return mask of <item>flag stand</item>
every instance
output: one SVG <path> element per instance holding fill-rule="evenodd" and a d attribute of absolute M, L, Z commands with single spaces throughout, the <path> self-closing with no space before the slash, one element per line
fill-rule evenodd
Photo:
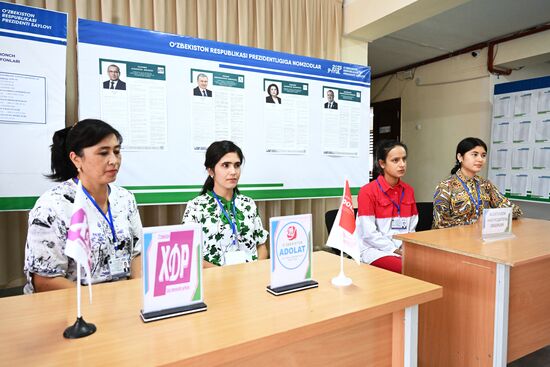
<path fill-rule="evenodd" d="M 80 264 L 78 261 L 77 264 L 77 318 L 75 322 L 72 326 L 67 327 L 63 333 L 63 336 L 68 339 L 73 339 L 85 337 L 90 335 L 94 333 L 97 329 L 95 325 L 91 323 L 87 323 L 81 316 L 81 283 Z M 88 285 L 91 286 L 91 284 Z"/>
<path fill-rule="evenodd" d="M 343 265 L 343 251 L 340 251 L 340 272 L 338 276 L 332 278 L 331 283 L 336 286 L 348 286 L 352 284 L 352 279 L 348 277 L 344 274 Z"/>
<path fill-rule="evenodd" d="M 78 317 L 73 325 L 69 327 L 67 327 L 63 333 L 63 336 L 68 339 L 74 339 L 88 336 L 92 334 L 97 330 L 95 325 L 91 323 L 87 323 L 82 317 Z"/>

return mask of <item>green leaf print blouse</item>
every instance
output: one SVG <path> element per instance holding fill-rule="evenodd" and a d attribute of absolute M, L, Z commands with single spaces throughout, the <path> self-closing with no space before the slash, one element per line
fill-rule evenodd
<path fill-rule="evenodd" d="M 225 264 L 225 253 L 241 250 L 245 253 L 247 262 L 254 261 L 258 259 L 257 245 L 262 245 L 267 241 L 268 232 L 264 229 L 254 201 L 250 198 L 240 194 L 234 196 L 236 218 L 233 218 L 232 202 L 220 197 L 220 201 L 224 205 L 226 212 L 236 224 L 237 230 L 237 240 L 235 244 L 231 225 L 213 196 L 211 191 L 199 196 L 188 203 L 183 218 L 182 223 L 197 223 L 202 225 L 203 237 L 202 247 L 204 260 L 216 265 L 221 266 Z"/>

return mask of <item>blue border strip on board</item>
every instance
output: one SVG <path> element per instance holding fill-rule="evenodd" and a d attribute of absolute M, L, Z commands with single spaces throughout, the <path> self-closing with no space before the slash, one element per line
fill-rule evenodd
<path fill-rule="evenodd" d="M 512 82 L 497 84 L 494 87 L 494 95 L 511 93 L 529 90 L 546 88 L 550 87 L 550 76 L 536 78 L 523 80 Z"/>
<path fill-rule="evenodd" d="M 63 45 L 65 45 L 68 43 L 65 41 L 57 40 L 46 38 L 39 37 L 20 34 L 5 32 L 0 31 L 0 36 L 12 38 L 31 40 L 34 41 L 47 43 Z"/>
<path fill-rule="evenodd" d="M 152 233 L 143 233 L 143 240 L 142 252 L 140 261 L 144 264 L 142 271 L 144 290 L 144 294 L 147 294 L 148 290 L 149 274 L 148 264 L 149 260 L 149 255 L 148 251 L 152 241 Z"/>
<path fill-rule="evenodd" d="M 358 83 L 340 80 L 325 78 L 309 76 L 300 75 L 288 73 L 262 69 L 257 69 L 246 67 L 235 66 L 226 64 L 220 64 L 219 67 L 221 68 L 225 68 L 229 69 L 246 71 L 258 73 L 264 73 L 262 74 L 268 73 L 274 75 L 285 76 L 304 79 L 314 80 L 328 82 L 338 84 L 342 84 L 358 86 L 363 87 L 370 87 L 370 83 Z"/>
<path fill-rule="evenodd" d="M 26 6 L 9 3 L 0 3 L 0 29 L 4 29 L 39 35 L 67 39 L 67 13 L 48 10 Z"/>
<path fill-rule="evenodd" d="M 214 61 L 218 62 L 250 66 L 272 70 L 279 70 L 331 78 L 362 83 L 370 83 L 370 67 L 289 54 L 280 52 L 201 39 L 185 36 L 176 35 L 136 28 L 82 19 L 78 19 L 78 42 L 120 48 Z"/>

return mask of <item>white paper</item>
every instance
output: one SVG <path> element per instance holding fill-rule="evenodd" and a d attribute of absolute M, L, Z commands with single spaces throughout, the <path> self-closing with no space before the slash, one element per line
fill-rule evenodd
<path fill-rule="evenodd" d="M 165 81 L 141 79 L 134 78 L 128 81 L 128 88 L 130 119 L 132 130 L 130 135 L 123 135 L 125 140 L 124 145 L 127 149 L 138 150 L 163 150 L 167 148 L 166 85 Z"/>
<path fill-rule="evenodd" d="M 0 72 L 0 112 L 0 122 L 14 124 L 23 123 L 46 124 L 46 78 L 37 76 Z"/>
<path fill-rule="evenodd" d="M 506 234 L 510 235 L 512 230 L 512 208 L 508 207 L 509 208 L 498 208 L 484 209 L 483 212 L 482 237 L 485 238 L 497 237 L 498 234 L 500 238 L 505 237 Z"/>
<path fill-rule="evenodd" d="M 545 113 L 550 112 L 550 90 L 542 90 L 538 92 L 537 112 L 540 113 Z"/>
<path fill-rule="evenodd" d="M 214 102 L 214 97 L 193 96 L 191 99 L 191 118 L 194 122 L 192 125 L 192 142 L 193 150 L 198 151 L 205 151 L 210 144 L 215 140 L 216 132 L 215 134 L 216 128 Z"/>
<path fill-rule="evenodd" d="M 512 181 L 511 194 L 521 196 L 526 196 L 527 194 L 528 175 L 526 174 L 517 174 L 512 177 Z"/>
<path fill-rule="evenodd" d="M 165 81 L 134 78 L 127 78 L 126 83 L 126 90 L 106 89 L 102 86 L 103 75 L 99 86 L 101 97 L 101 118 L 114 126 L 124 138 L 123 149 L 134 151 L 162 150 L 166 149 L 167 143 L 166 92 Z"/>
<path fill-rule="evenodd" d="M 495 175 L 493 179 L 493 183 L 498 189 L 500 193 L 505 194 L 506 189 L 507 185 L 507 174 L 503 173 L 500 173 Z"/>
<path fill-rule="evenodd" d="M 534 177 L 533 180 L 531 187 L 531 192 L 532 196 L 534 196 L 542 198 L 546 198 L 546 199 L 550 197 L 550 176 L 537 176 L 539 177 Z"/>
<path fill-rule="evenodd" d="M 545 119 L 543 120 L 539 120 L 536 122 L 535 135 L 535 142 L 542 142 L 549 141 L 550 139 L 550 119 Z"/>
<path fill-rule="evenodd" d="M 306 154 L 308 150 L 309 134 L 308 128 L 309 124 L 309 113 L 308 109 L 307 96 L 291 95 L 285 95 L 282 104 L 278 104 L 264 103 L 264 121 L 266 130 L 265 151 L 269 153 L 284 154 Z"/>
<path fill-rule="evenodd" d="M 357 156 L 359 152 L 359 133 L 361 113 L 361 107 L 359 103 L 344 101 L 339 101 L 339 110 L 327 109 L 323 109 L 322 134 L 322 150 L 324 155 L 339 156 Z"/>
<path fill-rule="evenodd" d="M 244 130 L 245 118 L 244 95 L 243 90 L 229 87 L 216 86 L 216 90 L 212 97 L 193 96 L 191 99 L 192 107 L 192 118 L 195 122 L 192 126 L 192 133 L 193 149 L 196 151 L 205 151 L 212 142 L 222 140 L 229 140 L 240 146 L 244 143 Z"/>
<path fill-rule="evenodd" d="M 530 129 L 531 125 L 531 121 L 522 121 L 516 122 L 514 125 L 513 140 L 514 143 L 523 142 L 527 142 L 529 139 Z"/>
<path fill-rule="evenodd" d="M 512 169 L 522 169 L 527 168 L 528 162 L 528 157 L 530 148 L 518 148 L 513 150 L 512 159 Z"/>
<path fill-rule="evenodd" d="M 224 257 L 224 266 L 234 265 L 246 263 L 247 257 L 245 252 L 241 250 L 236 250 L 238 251 L 233 251 L 225 252 Z"/>
<path fill-rule="evenodd" d="M 510 123 L 508 122 L 494 122 L 493 125 L 493 143 L 499 143 L 508 142 L 509 131 Z"/>
<path fill-rule="evenodd" d="M 509 96 L 504 96 L 502 97 L 495 97 L 494 99 L 493 112 L 493 117 L 496 118 L 505 117 L 509 117 L 510 115 L 512 98 Z"/>
<path fill-rule="evenodd" d="M 533 168 L 540 169 L 550 169 L 550 146 L 546 146 L 544 147 L 537 147 L 534 151 Z"/>
<path fill-rule="evenodd" d="M 530 113 L 531 101 L 532 94 L 530 93 L 525 93 L 523 94 L 519 94 L 515 96 L 514 113 L 515 116 L 520 116 L 525 115 Z"/>
<path fill-rule="evenodd" d="M 491 169 L 497 169 L 506 168 L 506 164 L 508 159 L 508 149 L 499 149 L 492 153 Z"/>

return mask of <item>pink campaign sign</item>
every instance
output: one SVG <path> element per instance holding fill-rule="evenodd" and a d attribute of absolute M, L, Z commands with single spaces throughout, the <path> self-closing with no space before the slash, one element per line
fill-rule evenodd
<path fill-rule="evenodd" d="M 166 295 L 166 287 L 171 286 L 189 283 L 191 270 L 193 243 L 193 231 L 181 231 L 171 233 L 169 242 L 159 242 L 157 249 L 157 256 L 155 277 L 154 297 Z"/>

